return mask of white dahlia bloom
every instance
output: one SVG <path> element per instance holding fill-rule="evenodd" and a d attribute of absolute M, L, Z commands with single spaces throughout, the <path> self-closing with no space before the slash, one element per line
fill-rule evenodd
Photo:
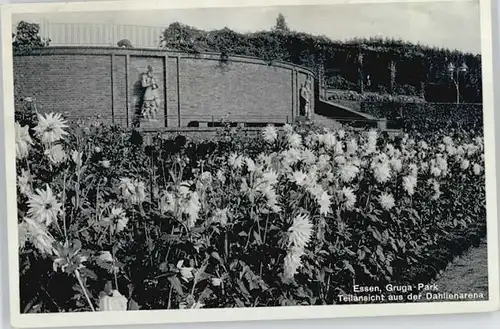
<path fill-rule="evenodd" d="M 312 233 L 313 225 L 310 221 L 309 216 L 305 214 L 300 214 L 302 215 L 298 215 L 294 218 L 292 226 L 288 229 L 289 235 L 288 246 L 296 247 L 302 249 L 306 247 L 310 240 Z"/>
<path fill-rule="evenodd" d="M 305 185 L 306 177 L 307 179 L 307 174 L 302 171 L 299 170 L 292 173 L 291 177 L 291 181 L 298 185 L 298 186 L 302 186 Z"/>
<path fill-rule="evenodd" d="M 320 214 L 322 215 L 326 215 L 331 212 L 331 207 L 330 209 L 331 203 L 331 196 L 325 191 L 324 190 L 318 199 L 318 203 L 320 207 Z"/>
<path fill-rule="evenodd" d="M 384 183 L 388 182 L 391 177 L 391 169 L 389 163 L 390 162 L 381 162 L 383 163 L 376 164 L 373 169 L 373 173 L 375 178 L 378 183 Z"/>
<path fill-rule="evenodd" d="M 299 148 L 302 144 L 302 136 L 296 133 L 292 133 L 287 136 L 287 141 L 289 145 L 293 148 Z"/>
<path fill-rule="evenodd" d="M 325 149 L 332 149 L 336 144 L 336 138 L 334 134 L 330 132 L 326 132 L 328 133 L 318 135 L 318 141 L 320 144 L 321 145 L 325 147 Z"/>
<path fill-rule="evenodd" d="M 33 143 L 33 142 L 29 133 L 29 126 L 27 126 L 21 127 L 16 121 L 15 126 L 15 131 L 16 153 L 16 157 L 19 159 L 23 159 L 27 157 L 29 153 L 30 147 Z"/>
<path fill-rule="evenodd" d="M 262 132 L 263 138 L 266 142 L 270 144 L 274 143 L 277 139 L 278 136 L 276 128 L 272 125 L 267 125 L 263 130 Z"/>
<path fill-rule="evenodd" d="M 33 219 L 48 226 L 52 223 L 57 221 L 57 217 L 62 210 L 62 204 L 58 202 L 52 190 L 49 185 L 46 185 L 46 190 L 37 189 L 35 194 L 31 195 L 28 201 L 28 216 Z"/>
<path fill-rule="evenodd" d="M 346 150 L 348 154 L 355 154 L 358 150 L 358 144 L 356 139 L 352 138 L 351 140 L 347 142 Z"/>
<path fill-rule="evenodd" d="M 475 163 L 473 166 L 473 171 L 474 175 L 478 176 L 482 173 L 483 169 L 479 164 Z"/>
<path fill-rule="evenodd" d="M 353 189 L 348 187 L 343 187 L 341 191 L 343 197 L 344 205 L 347 209 L 351 209 L 355 206 L 356 200 L 357 199 Z"/>
<path fill-rule="evenodd" d="M 303 249 L 297 247 L 294 247 L 290 248 L 284 260 L 284 272 L 283 274 L 284 278 L 288 279 L 292 279 L 298 271 L 298 269 L 302 266 L 301 259 L 301 258 L 305 253 Z"/>
<path fill-rule="evenodd" d="M 402 162 L 401 160 L 397 158 L 394 158 L 390 160 L 390 164 L 392 169 L 397 173 L 401 172 L 402 168 Z"/>
<path fill-rule="evenodd" d="M 409 195 L 413 195 L 415 192 L 415 188 L 417 184 L 417 178 L 414 176 L 410 175 L 410 176 L 403 177 L 403 186 L 405 190 Z"/>
<path fill-rule="evenodd" d="M 288 135 L 293 133 L 294 131 L 294 127 L 289 124 L 285 124 L 283 127 L 284 132 Z"/>
<path fill-rule="evenodd" d="M 52 164 L 57 165 L 66 161 L 67 157 L 67 155 L 62 145 L 58 144 L 55 144 L 45 150 L 44 154 L 46 155 Z"/>
<path fill-rule="evenodd" d="M 241 169 L 243 165 L 243 157 L 235 153 L 233 153 L 229 156 L 228 161 L 229 165 L 234 169 Z"/>
<path fill-rule="evenodd" d="M 347 165 L 340 166 L 339 171 L 340 178 L 342 182 L 347 183 L 348 183 L 355 179 L 357 175 L 358 175 L 360 171 L 358 167 L 352 164 L 345 164 Z"/>
<path fill-rule="evenodd" d="M 453 142 L 452 138 L 448 136 L 444 136 L 443 139 L 443 143 L 446 145 L 452 145 L 453 143 Z"/>
<path fill-rule="evenodd" d="M 468 169 L 470 165 L 470 161 L 468 159 L 464 159 L 461 161 L 461 165 L 460 166 L 462 170 L 466 170 Z"/>
<path fill-rule="evenodd" d="M 394 207 L 395 205 L 395 200 L 392 194 L 387 193 L 383 193 L 379 196 L 379 200 L 378 198 L 380 204 L 383 209 L 388 211 Z"/>
<path fill-rule="evenodd" d="M 338 140 L 335 146 L 335 153 L 338 154 L 343 154 L 344 152 L 344 147 L 343 142 L 339 141 Z"/>
<path fill-rule="evenodd" d="M 33 129 L 35 132 L 38 138 L 40 138 L 42 142 L 46 144 L 50 144 L 58 141 L 64 138 L 64 136 L 68 134 L 64 129 L 68 127 L 65 120 L 63 118 L 60 113 L 49 113 L 44 115 L 39 114 L 38 117 L 39 122 L 37 126 Z"/>

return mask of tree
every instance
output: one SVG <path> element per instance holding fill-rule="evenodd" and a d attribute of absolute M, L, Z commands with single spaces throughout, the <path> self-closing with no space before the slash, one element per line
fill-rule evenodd
<path fill-rule="evenodd" d="M 160 48 L 165 49 L 170 49 L 182 51 L 190 53 L 200 53 L 199 47 L 201 46 L 198 41 L 203 33 L 203 31 L 198 30 L 190 26 L 182 24 L 178 22 L 174 22 L 169 25 L 167 29 L 164 30 L 160 39 Z"/>
<path fill-rule="evenodd" d="M 226 28 L 218 30 L 206 31 L 178 23 L 174 23 L 165 30 L 162 36 L 162 46 L 167 49 L 175 49 L 188 52 L 196 50 L 257 57 L 271 64 L 276 61 L 283 61 L 305 66 L 311 69 L 321 66 L 325 69 L 325 78 L 329 80 L 333 89 L 353 89 L 358 82 L 361 74 L 369 75 L 372 86 L 378 89 L 394 90 L 398 93 L 412 95 L 424 84 L 425 90 L 436 89 L 432 94 L 440 94 L 439 90 L 431 86 L 446 86 L 450 84 L 446 64 L 450 61 L 458 63 L 466 62 L 469 72 L 463 85 L 467 92 L 463 92 L 465 102 L 481 102 L 481 57 L 447 49 L 435 48 L 419 44 L 413 44 L 402 40 L 385 38 L 359 38 L 346 41 L 336 41 L 324 36 L 289 30 L 284 16 L 280 13 L 272 30 L 244 33 L 239 33 Z M 360 52 L 364 54 L 364 72 L 358 72 L 358 56 Z M 394 77 L 394 64 L 397 68 L 397 75 Z"/>
<path fill-rule="evenodd" d="M 12 40 L 13 52 L 16 54 L 23 54 L 30 53 L 34 49 L 48 47 L 51 40 L 47 38 L 42 38 L 40 35 L 40 28 L 38 24 L 34 23 L 28 23 L 24 21 L 20 21 L 17 26 L 16 31 L 12 36 Z"/>
<path fill-rule="evenodd" d="M 276 24 L 274 28 L 274 30 L 279 31 L 289 31 L 289 27 L 288 27 L 284 16 L 280 13 L 277 18 L 276 20 Z"/>

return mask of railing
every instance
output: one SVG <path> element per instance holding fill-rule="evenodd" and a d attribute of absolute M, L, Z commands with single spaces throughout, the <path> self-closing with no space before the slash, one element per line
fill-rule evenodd
<path fill-rule="evenodd" d="M 369 128 L 377 128 L 387 131 L 398 130 L 406 128 L 432 131 L 436 129 L 451 128 L 482 130 L 482 104 L 469 104 L 425 103 L 426 107 L 422 108 L 422 104 L 410 104 L 406 104 L 405 112 L 395 117 L 369 119 L 352 116 L 334 116 L 328 117 L 339 123 L 362 129 Z M 130 126 L 138 127 L 145 126 L 150 130 L 189 129 L 220 128 L 229 126 L 234 127 L 239 126 L 247 128 L 260 128 L 270 124 L 281 126 L 287 123 L 292 123 L 295 118 L 281 115 L 180 115 L 160 115 L 156 123 L 141 120 L 140 116 L 128 115 L 80 115 L 67 112 L 61 114 L 72 124 L 82 126 L 90 125 L 94 122 L 117 125 L 125 127 Z M 27 111 L 37 111 L 35 98 L 29 97 L 23 100 Z M 79 109 L 79 113 L 91 112 L 91 110 Z M 417 107 L 413 109 L 412 105 Z"/>
<path fill-rule="evenodd" d="M 269 115 L 181 115 L 180 117 L 176 115 L 161 115 L 157 116 L 156 121 L 149 121 L 138 116 L 116 115 L 96 115 L 90 116 L 67 113 L 62 113 L 65 119 L 71 123 L 81 125 L 87 125 L 95 122 L 125 126 L 129 125 L 133 126 L 135 125 L 140 127 L 142 122 L 146 126 L 150 127 L 152 123 L 159 128 L 180 128 L 178 124 L 179 118 L 184 124 L 180 127 L 195 128 L 203 127 L 212 128 L 230 126 L 261 127 L 271 123 L 277 126 L 292 122 L 292 116 Z M 85 109 L 78 112 L 85 112 Z M 167 126 L 165 127 L 165 122 L 167 122 Z"/>
<path fill-rule="evenodd" d="M 124 39 L 128 39 L 134 48 L 158 48 L 161 36 L 166 27 L 152 26 L 140 26 L 130 25 L 108 24 L 67 23 L 53 23 L 46 20 L 36 22 L 40 27 L 40 36 L 51 39 L 50 46 L 117 46 L 118 41 Z M 12 27 L 14 34 L 18 24 L 14 24 Z"/>
<path fill-rule="evenodd" d="M 85 116 L 63 113 L 64 117 L 71 125 L 84 126 L 89 126 L 95 123 L 116 125 L 125 127 L 129 126 L 151 130 L 196 130 L 213 129 L 229 127 L 239 127 L 249 129 L 255 129 L 262 128 L 269 124 L 279 127 L 292 122 L 291 116 L 249 116 L 241 115 L 227 116 L 191 115 L 181 116 L 182 126 L 177 125 L 178 116 L 166 116 L 168 122 L 173 122 L 165 126 L 165 116 L 159 117 L 156 122 L 153 122 L 145 120 L 141 122 L 141 117 L 132 118 L 125 115 Z M 345 124 L 357 129 L 378 128 L 388 131 L 399 130 L 402 124 L 397 120 L 387 120 L 383 119 L 377 120 L 344 117 L 333 119 L 341 124 Z"/>
<path fill-rule="evenodd" d="M 137 115 L 129 115 L 125 114 L 117 115 L 108 114 L 104 115 L 87 115 L 75 114 L 75 112 L 63 112 L 62 115 L 70 124 L 78 126 L 88 126 L 96 123 L 116 125 L 125 127 L 129 126 L 138 127 L 145 126 L 149 129 L 197 129 L 231 127 L 260 128 L 270 124 L 277 126 L 282 126 L 287 123 L 292 123 L 297 117 L 278 115 L 183 115 L 158 115 L 157 121 L 153 122 L 142 119 Z M 342 124 L 346 124 L 356 128 L 366 128 L 377 127 L 383 130 L 392 130 L 401 128 L 399 120 L 394 120 L 380 119 L 376 120 L 345 116 L 343 117 L 332 117 L 332 119 Z M 35 98 L 31 97 L 25 97 L 22 101 L 27 112 L 38 112 Z M 92 112 L 92 109 L 79 109 L 78 113 Z M 180 121 L 183 125 L 178 125 Z"/>

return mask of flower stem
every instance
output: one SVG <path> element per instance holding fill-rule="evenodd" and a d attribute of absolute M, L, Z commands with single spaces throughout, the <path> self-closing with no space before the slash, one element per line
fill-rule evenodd
<path fill-rule="evenodd" d="M 113 267 L 114 277 L 116 290 L 119 290 L 118 282 L 117 277 L 117 271 L 114 264 L 115 264 L 114 259 L 113 260 Z M 114 258 L 114 255 L 113 256 Z"/>
<path fill-rule="evenodd" d="M 171 285 L 169 291 L 169 295 L 168 300 L 167 309 L 170 309 L 171 307 L 171 299 L 172 295 L 173 285 Z"/>
<path fill-rule="evenodd" d="M 81 279 L 80 273 L 79 272 L 77 268 L 74 272 L 77 279 L 83 291 L 89 305 L 92 311 L 95 312 L 95 309 L 91 301 L 87 291 Z"/>
<path fill-rule="evenodd" d="M 252 233 L 253 225 L 252 225 L 249 230 L 246 243 L 244 249 L 246 251 L 249 245 L 251 233 Z"/>
<path fill-rule="evenodd" d="M 267 243 L 266 242 L 268 230 L 269 216 L 268 214 L 266 218 L 265 228 L 264 235 L 263 244 Z"/>
<path fill-rule="evenodd" d="M 66 221 L 66 213 L 63 209 L 63 216 L 62 221 L 63 219 L 63 225 L 65 242 L 69 241 L 68 240 L 67 230 Z M 65 207 L 66 197 L 66 172 L 65 170 L 63 181 L 63 198 L 62 202 L 64 208 Z"/>
<path fill-rule="evenodd" d="M 111 247 L 112 255 L 113 262 L 112 262 L 114 278 L 115 282 L 115 289 L 118 290 L 119 290 L 118 282 L 117 277 L 117 272 L 115 264 L 115 249 L 113 245 L 113 237 L 112 226 L 110 226 L 110 243 Z"/>

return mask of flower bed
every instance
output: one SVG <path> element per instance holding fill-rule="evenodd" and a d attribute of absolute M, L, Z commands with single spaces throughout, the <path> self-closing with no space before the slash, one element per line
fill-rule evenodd
<path fill-rule="evenodd" d="M 480 136 L 456 130 L 453 136 L 437 135 L 425 141 L 406 134 L 394 137 L 381 136 L 375 131 L 326 130 L 308 126 L 285 126 L 281 131 L 269 125 L 259 136 L 246 136 L 237 130 L 227 131 L 211 141 L 193 142 L 182 136 L 166 140 L 157 135 L 147 139 L 136 131 L 96 124 L 88 127 L 67 128 L 61 115 L 45 114 L 37 118 L 17 116 L 16 135 L 20 260 L 21 304 L 23 312 L 56 312 L 125 309 L 159 309 L 274 306 L 283 305 L 317 305 L 339 303 L 338 294 L 352 293 L 354 285 L 406 284 L 429 281 L 457 255 L 484 236 L 486 228 L 483 141 Z"/>

